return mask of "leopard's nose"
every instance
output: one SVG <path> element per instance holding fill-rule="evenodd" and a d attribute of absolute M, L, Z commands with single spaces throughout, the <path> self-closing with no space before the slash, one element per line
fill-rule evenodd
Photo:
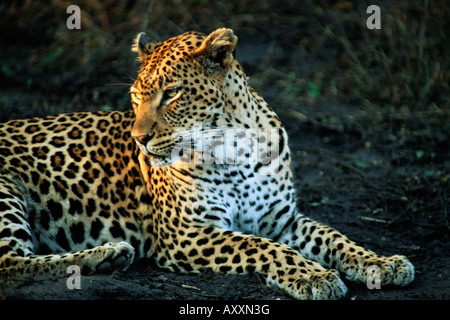
<path fill-rule="evenodd" d="M 133 136 L 134 139 L 140 144 L 144 146 L 146 146 L 148 142 L 149 142 L 151 138 L 150 135 L 142 135 L 138 136 Z"/>

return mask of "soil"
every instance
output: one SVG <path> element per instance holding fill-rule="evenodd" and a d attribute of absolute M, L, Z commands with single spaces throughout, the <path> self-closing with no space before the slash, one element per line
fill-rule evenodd
<path fill-rule="evenodd" d="M 352 99 L 340 99 L 339 92 L 335 95 L 323 91 L 318 98 L 313 86 L 308 92 L 292 93 L 291 86 L 302 82 L 290 82 L 294 77 L 286 72 L 281 77 L 277 72 L 292 65 L 278 58 L 292 49 L 283 41 L 278 42 L 272 38 L 266 45 L 259 42 L 266 39 L 255 37 L 247 24 L 235 29 L 240 38 L 237 55 L 250 77 L 250 83 L 258 89 L 278 114 L 288 130 L 293 161 L 292 168 L 295 173 L 299 210 L 313 218 L 337 229 L 358 243 L 380 254 L 386 255 L 405 254 L 416 267 L 416 278 L 408 287 L 372 289 L 344 280 L 349 289 L 346 300 L 409 300 L 422 299 L 437 300 L 450 298 L 450 224 L 448 215 L 450 167 L 450 112 L 449 105 L 435 102 L 419 108 L 411 108 L 362 98 Z M 67 289 L 68 275 L 41 275 L 34 278 L 0 285 L 0 297 L 9 300 L 60 299 L 191 300 L 204 299 L 288 300 L 292 299 L 278 289 L 270 287 L 257 275 L 239 276 L 215 275 L 208 271 L 198 275 L 176 274 L 159 269 L 150 261 L 137 261 L 127 271 L 81 277 L 81 289 Z M 34 69 L 25 61 L 30 77 L 13 72 L 6 67 L 16 51 L 19 56 L 25 55 L 22 43 L 3 36 L 2 42 L 10 41 L 8 49 L 2 53 L 4 78 L 1 89 L 0 117 L 2 121 L 72 111 L 103 109 L 129 109 L 126 85 L 112 85 L 137 72 L 137 65 L 131 53 L 125 66 L 132 69 L 117 77 L 117 70 L 109 72 L 107 67 L 102 67 L 88 79 L 81 80 L 78 68 L 52 59 L 52 68 Z M 314 67 L 314 56 L 303 65 L 297 65 L 300 70 Z M 39 45 L 31 43 L 38 48 L 29 52 L 29 62 L 38 56 Z M 65 80 L 77 77 L 70 89 Z M 272 69 L 261 69 L 263 63 L 271 64 Z M 272 51 L 274 43 L 285 51 Z M 284 31 L 292 20 L 286 17 Z M 442 92 L 442 97 L 448 97 L 448 92 Z M 317 66 L 324 62 L 317 59 Z"/>

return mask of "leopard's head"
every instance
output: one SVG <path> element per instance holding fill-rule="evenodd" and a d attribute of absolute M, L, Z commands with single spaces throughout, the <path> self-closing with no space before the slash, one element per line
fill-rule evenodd
<path fill-rule="evenodd" d="M 224 93 L 224 82 L 230 69 L 235 63 L 234 51 L 237 43 L 237 39 L 232 30 L 221 28 L 207 35 L 195 32 L 188 32 L 161 42 L 152 41 L 145 33 L 140 33 L 136 39 L 132 50 L 138 53 L 141 64 L 141 68 L 136 80 L 130 90 L 132 102 L 136 118 L 132 131 L 132 135 L 141 150 L 147 157 L 155 159 L 163 159 L 171 156 L 175 144 L 173 132 L 183 130 L 191 130 L 196 123 L 200 123 L 204 126 L 214 127 L 219 116 L 224 114 L 229 94 Z"/>

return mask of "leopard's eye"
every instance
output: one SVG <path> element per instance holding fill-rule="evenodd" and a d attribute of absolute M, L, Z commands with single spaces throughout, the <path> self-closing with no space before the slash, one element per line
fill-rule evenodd
<path fill-rule="evenodd" d="M 174 98 L 179 91 L 179 88 L 174 88 L 170 89 L 166 90 L 165 89 L 163 98 L 167 99 L 171 99 Z"/>
<path fill-rule="evenodd" d="M 171 88 L 164 91 L 162 99 L 161 104 L 166 103 L 171 103 L 181 95 L 181 91 L 180 88 Z"/>

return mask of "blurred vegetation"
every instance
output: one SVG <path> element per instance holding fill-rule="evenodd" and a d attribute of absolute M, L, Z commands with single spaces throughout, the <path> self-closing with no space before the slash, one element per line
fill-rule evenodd
<path fill-rule="evenodd" d="M 281 104 L 311 104 L 320 99 L 338 100 L 360 105 L 373 104 L 393 110 L 442 109 L 449 107 L 450 59 L 449 32 L 450 10 L 448 0 L 382 1 L 308 0 L 302 1 L 288 0 L 268 1 L 232 0 L 226 1 L 182 0 L 160 1 L 128 0 L 34 1 L 4 1 L 0 5 L 0 73 L 0 85 L 3 93 L 13 89 L 21 99 L 25 94 L 33 98 L 33 91 L 43 94 L 56 103 L 64 96 L 70 97 L 79 104 L 98 104 L 104 108 L 129 108 L 127 91 L 139 69 L 135 57 L 130 51 L 132 40 L 139 31 L 146 31 L 151 38 L 162 40 L 189 30 L 195 30 L 208 33 L 218 27 L 231 27 L 240 38 L 237 55 L 251 77 L 251 83 L 269 99 Z M 381 30 L 370 30 L 366 28 L 367 8 L 371 3 L 381 7 Z M 75 4 L 81 8 L 81 30 L 67 30 L 67 6 Z M 14 109 L 13 103 L 3 94 L 0 104 L 4 112 Z"/>

